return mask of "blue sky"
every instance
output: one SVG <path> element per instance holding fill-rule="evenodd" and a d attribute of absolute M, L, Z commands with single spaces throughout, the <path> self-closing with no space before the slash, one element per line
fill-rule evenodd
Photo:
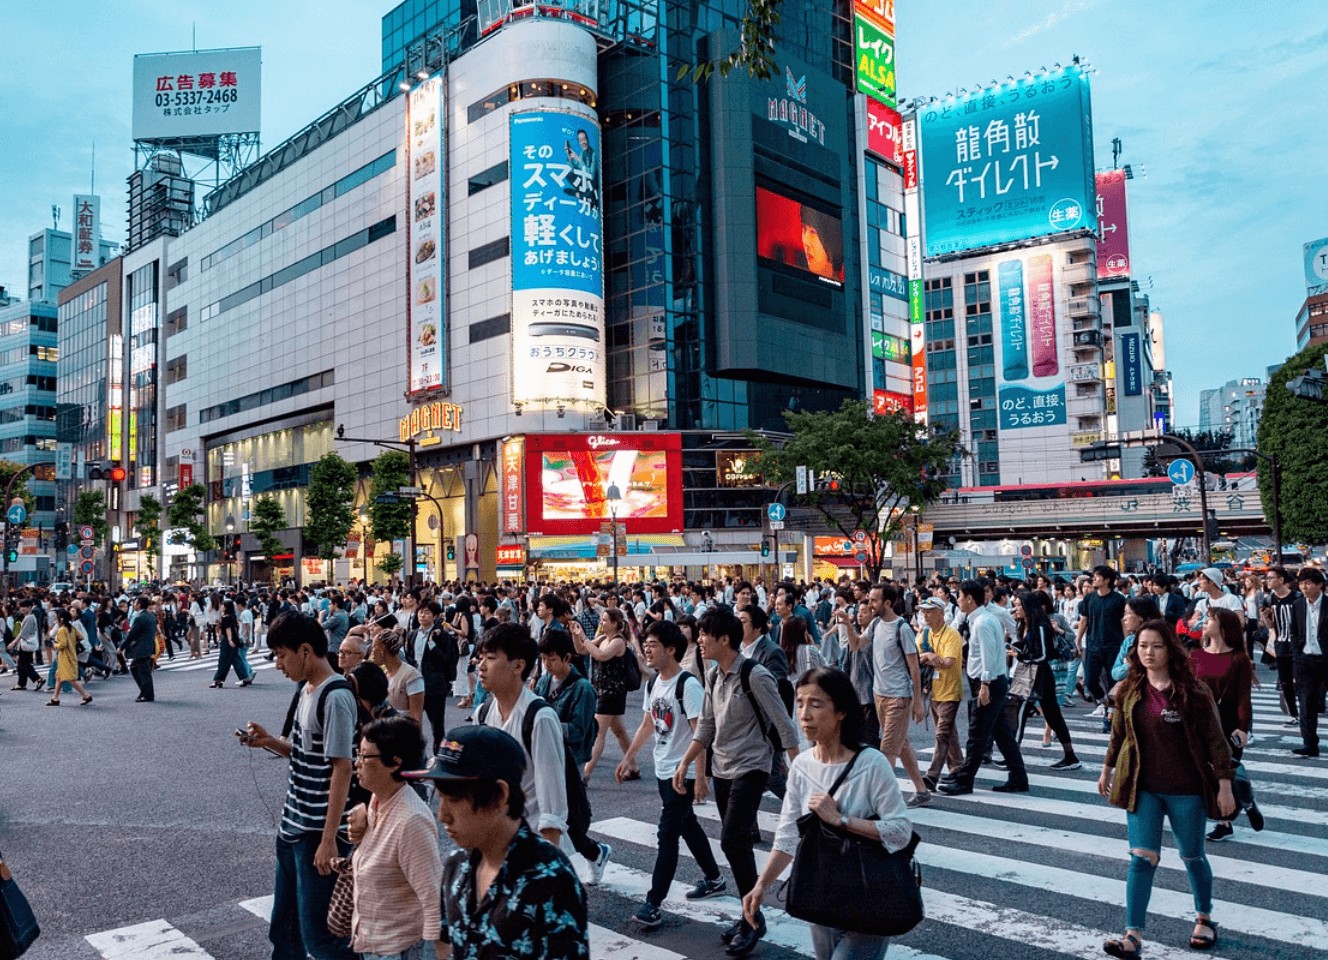
<path fill-rule="evenodd" d="M 1294 315 L 1304 298 L 1301 246 L 1328 233 L 1328 112 L 1322 95 L 1328 71 L 1328 1 L 1260 0 L 1239 5 L 1206 0 L 898 0 L 897 58 L 900 96 L 937 95 L 1081 56 L 1092 65 L 1096 165 L 1109 166 L 1111 138 L 1123 140 L 1123 160 L 1148 175 L 1130 182 L 1130 220 L 1134 273 L 1166 318 L 1167 361 L 1175 376 L 1179 424 L 1196 424 L 1198 391 L 1242 376 L 1259 376 L 1294 351 Z M 129 91 L 134 53 L 189 49 L 196 24 L 198 49 L 258 44 L 263 47 L 263 144 L 275 145 L 378 74 L 381 19 L 392 0 L 236 0 L 213 4 L 139 0 L 93 3 L 44 1 L 8 5 L 0 107 L 0 284 L 26 295 L 26 237 L 49 223 L 52 203 L 63 208 L 62 228 L 69 225 L 71 196 L 88 189 L 92 143 L 95 139 L 105 238 L 124 240 L 126 178 L 132 170 Z"/>

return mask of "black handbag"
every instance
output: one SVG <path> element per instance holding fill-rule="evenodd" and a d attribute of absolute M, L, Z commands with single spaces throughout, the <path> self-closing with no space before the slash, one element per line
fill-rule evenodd
<path fill-rule="evenodd" d="M 26 898 L 22 894 L 4 862 L 0 858 L 0 960 L 16 960 L 27 950 L 40 934 L 40 928 Z"/>
<path fill-rule="evenodd" d="M 808 922 L 846 931 L 881 936 L 898 936 L 911 930 L 926 917 L 921 894 L 921 870 L 912 856 L 921 838 L 914 832 L 906 848 L 892 854 L 877 840 L 869 840 L 826 822 L 812 811 L 797 819 L 800 838 L 786 889 L 786 911 L 790 915 Z M 828 792 L 832 796 L 848 776 L 862 751 L 857 752 Z"/>

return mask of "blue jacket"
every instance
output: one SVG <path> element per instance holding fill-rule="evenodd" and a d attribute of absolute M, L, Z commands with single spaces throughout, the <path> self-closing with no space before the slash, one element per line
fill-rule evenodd
<path fill-rule="evenodd" d="M 595 713 L 597 700 L 593 687 L 573 665 L 568 676 L 556 693 L 550 695 L 549 690 L 553 679 L 551 674 L 545 673 L 536 681 L 535 695 L 542 698 L 554 708 L 562 723 L 564 740 L 578 764 L 589 762 L 596 733 Z"/>

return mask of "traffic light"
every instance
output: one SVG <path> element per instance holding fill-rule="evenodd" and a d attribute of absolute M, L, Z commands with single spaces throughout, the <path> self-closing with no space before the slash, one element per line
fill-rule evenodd
<path fill-rule="evenodd" d="M 1081 457 L 1081 462 L 1090 462 L 1120 459 L 1122 455 L 1122 445 L 1118 443 L 1096 442 L 1080 451 Z"/>
<path fill-rule="evenodd" d="M 1298 397 L 1323 402 L 1325 391 L 1325 382 L 1328 376 L 1324 371 L 1312 368 L 1305 370 L 1304 375 L 1289 379 L 1286 385 L 1289 392 Z"/>
<path fill-rule="evenodd" d="M 770 556 L 771 548 L 770 539 L 763 536 L 761 548 L 761 556 L 764 558 Z"/>
<path fill-rule="evenodd" d="M 100 461 L 89 461 L 86 465 L 86 477 L 88 481 L 100 481 L 104 479 L 109 471 L 108 465 Z"/>
<path fill-rule="evenodd" d="M 67 547 L 69 526 L 67 522 L 63 521 L 57 521 L 54 526 L 55 538 L 55 547 L 57 552 L 64 551 Z"/>
<path fill-rule="evenodd" d="M 110 470 L 110 479 L 112 482 L 119 483 L 124 481 L 126 477 L 126 471 L 124 467 L 117 465 L 113 465 Z"/>
<path fill-rule="evenodd" d="M 19 557 L 19 552 L 17 548 L 10 547 L 7 551 L 7 558 L 9 563 L 13 564 L 17 562 Z"/>
<path fill-rule="evenodd" d="M 446 545 L 446 557 L 447 561 L 455 561 L 455 543 L 450 541 Z"/>

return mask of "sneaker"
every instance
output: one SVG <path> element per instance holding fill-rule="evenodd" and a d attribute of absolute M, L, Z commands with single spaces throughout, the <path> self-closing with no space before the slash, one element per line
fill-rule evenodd
<path fill-rule="evenodd" d="M 1253 830 L 1257 832 L 1263 830 L 1265 825 L 1265 821 L 1263 816 L 1256 803 L 1251 802 L 1245 809 L 1248 819 Z"/>
<path fill-rule="evenodd" d="M 1229 824 L 1218 822 L 1213 830 L 1206 835 L 1208 840 L 1212 842 L 1216 842 L 1224 840 L 1233 835 L 1234 831 L 1233 827 Z"/>
<path fill-rule="evenodd" d="M 927 787 L 928 791 L 936 791 L 938 784 L 936 779 L 925 774 L 922 778 L 925 786 Z"/>
<path fill-rule="evenodd" d="M 606 867 L 612 852 L 612 847 L 604 843 L 599 843 L 600 855 L 597 859 L 590 863 L 590 876 L 587 883 L 592 886 L 598 885 L 601 881 Z"/>
<path fill-rule="evenodd" d="M 1283 723 L 1283 728 L 1294 728 L 1298 729 L 1300 725 L 1299 718 L 1291 718 Z"/>
<path fill-rule="evenodd" d="M 662 923 L 662 913 L 659 907 L 647 901 L 633 914 L 633 920 L 646 929 L 651 929 L 658 926 Z"/>
<path fill-rule="evenodd" d="M 1005 760 L 1003 759 L 993 759 L 990 764 L 993 768 L 1001 770 L 1007 770 L 1008 766 Z"/>
<path fill-rule="evenodd" d="M 1078 759 L 1074 757 L 1065 757 L 1060 760 L 1050 765 L 1050 769 L 1061 771 L 1073 771 L 1081 769 L 1082 765 Z"/>
<path fill-rule="evenodd" d="M 915 809 L 930 804 L 933 795 L 929 792 L 918 793 L 906 801 L 905 806 L 910 809 Z"/>
<path fill-rule="evenodd" d="M 1090 717 L 1105 717 L 1105 704 L 1099 704 L 1087 715 Z"/>
<path fill-rule="evenodd" d="M 723 894 L 726 889 L 726 882 L 722 877 L 711 880 L 703 878 L 684 895 L 687 900 L 700 900 Z"/>

